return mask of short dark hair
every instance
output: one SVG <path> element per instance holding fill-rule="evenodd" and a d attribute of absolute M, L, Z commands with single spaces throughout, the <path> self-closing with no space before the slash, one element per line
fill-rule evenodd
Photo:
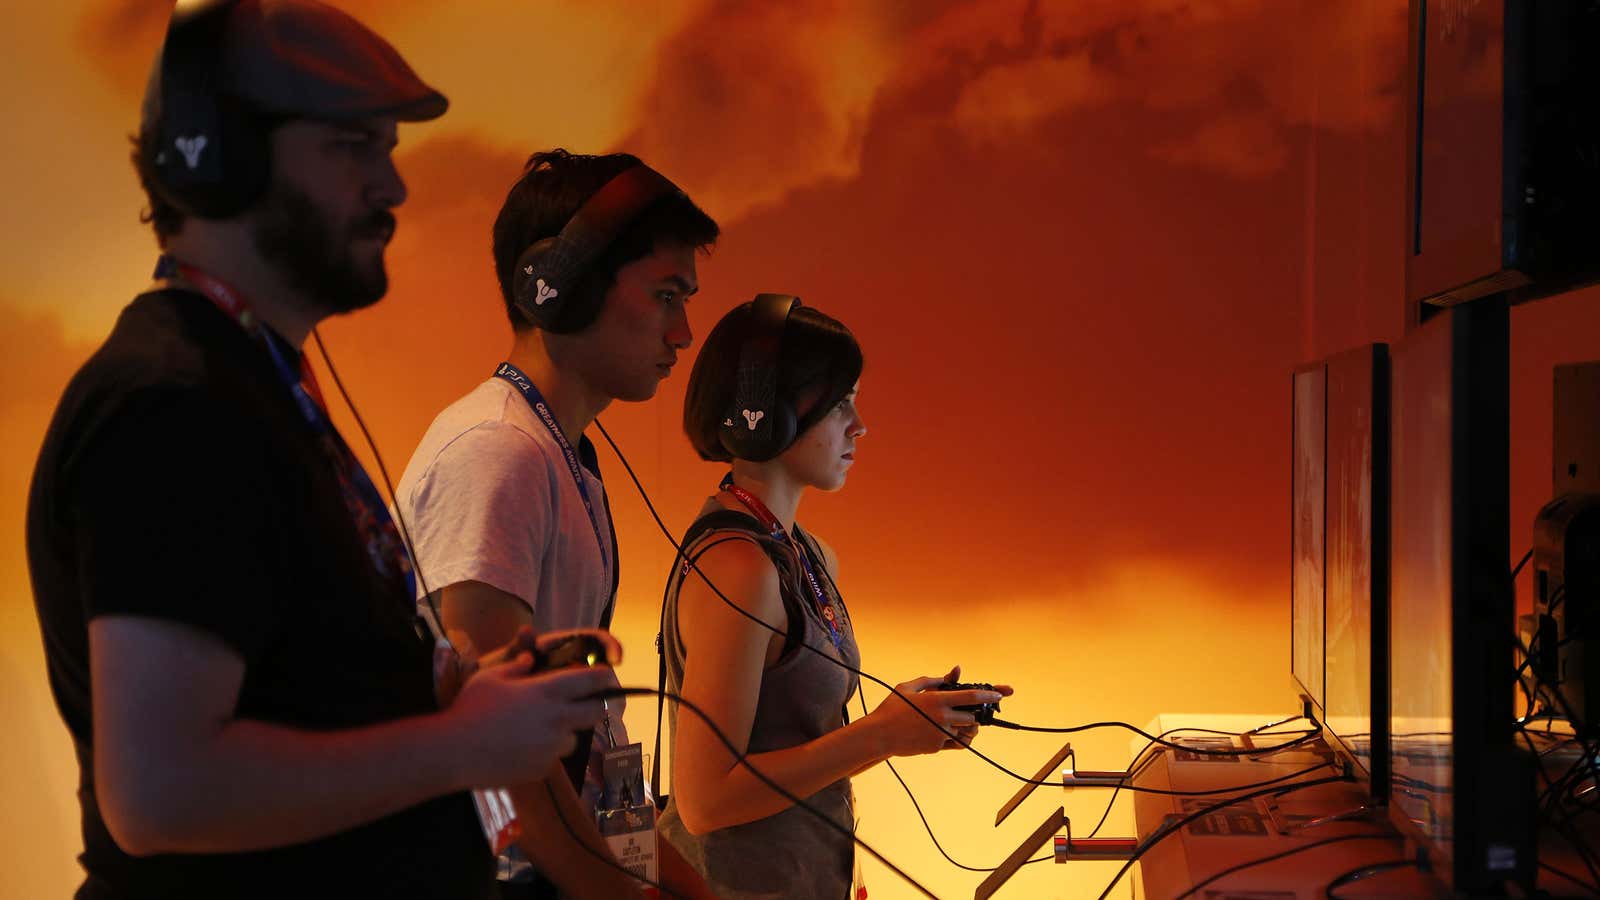
<path fill-rule="evenodd" d="M 864 357 L 855 336 L 841 322 L 809 306 L 799 305 L 790 310 L 779 344 L 776 379 L 777 400 L 796 411 L 798 435 L 820 420 L 854 388 L 863 369 Z M 754 302 L 747 302 L 726 313 L 706 337 L 693 366 L 687 386 L 683 422 L 685 432 L 696 453 L 704 460 L 725 462 L 734 458 L 721 443 L 718 431 L 734 404 L 741 350 L 749 336 Z"/>
<path fill-rule="evenodd" d="M 130 139 L 132 145 L 131 158 L 141 186 L 146 194 L 147 205 L 140 215 L 140 222 L 152 225 L 158 245 L 164 249 L 169 238 L 181 230 L 185 217 L 179 209 L 164 198 L 157 187 L 157 176 L 153 160 L 156 155 L 156 144 L 161 140 L 161 131 L 159 122 L 147 119 Z"/>
<path fill-rule="evenodd" d="M 518 332 L 534 326 L 516 309 L 514 271 L 519 256 L 533 243 L 557 235 L 589 198 L 619 173 L 642 163 L 635 155 L 621 153 L 602 155 L 574 154 L 560 148 L 533 154 L 511 188 L 492 228 L 492 249 L 496 273 L 511 324 Z M 673 192 L 652 203 L 633 220 L 574 285 L 566 311 L 597 313 L 620 268 L 650 254 L 662 245 L 709 249 L 721 234 L 718 224 L 683 194 Z M 588 321 L 564 322 L 571 330 L 581 330 Z"/>

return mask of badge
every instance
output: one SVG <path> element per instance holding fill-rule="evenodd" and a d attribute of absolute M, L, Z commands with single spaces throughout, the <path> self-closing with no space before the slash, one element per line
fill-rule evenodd
<path fill-rule="evenodd" d="M 655 829 L 655 808 L 647 794 L 644 781 L 644 760 L 641 743 L 634 743 L 604 751 L 602 755 L 601 770 L 604 786 L 597 822 L 600 832 L 620 864 L 635 876 L 657 882 L 659 869 Z"/>

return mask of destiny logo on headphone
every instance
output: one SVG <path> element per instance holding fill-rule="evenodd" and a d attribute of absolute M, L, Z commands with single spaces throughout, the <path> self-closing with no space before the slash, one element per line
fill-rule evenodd
<path fill-rule="evenodd" d="M 192 137 L 177 137 L 174 143 L 176 147 L 182 154 L 188 169 L 193 170 L 198 167 L 201 154 L 207 145 L 207 137 L 203 134 L 198 134 Z"/>
<path fill-rule="evenodd" d="M 752 431 L 756 430 L 758 422 L 764 417 L 764 411 L 760 410 L 753 411 L 746 409 L 741 411 L 748 424 L 748 429 Z"/>
<path fill-rule="evenodd" d="M 558 290 L 548 285 L 542 277 L 536 280 L 536 293 L 534 300 L 535 306 L 541 306 L 547 301 L 559 295 Z M 535 264 L 529 264 L 521 268 L 524 274 L 531 277 L 535 274 Z"/>

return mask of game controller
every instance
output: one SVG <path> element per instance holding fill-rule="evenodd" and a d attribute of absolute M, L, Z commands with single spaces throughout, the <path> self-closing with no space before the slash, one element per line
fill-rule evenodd
<path fill-rule="evenodd" d="M 591 634 L 573 634 L 544 650 L 535 649 L 533 672 L 549 671 L 574 665 L 594 666 L 608 664 L 606 644 L 599 638 Z"/>
<path fill-rule="evenodd" d="M 956 706 L 955 710 L 973 712 L 977 724 L 986 725 L 992 724 L 996 713 L 1000 712 L 1000 705 L 998 700 L 993 702 Z M 944 682 L 933 688 L 939 691 L 950 691 L 973 690 L 994 691 L 993 685 L 986 683 L 959 683 Z"/>

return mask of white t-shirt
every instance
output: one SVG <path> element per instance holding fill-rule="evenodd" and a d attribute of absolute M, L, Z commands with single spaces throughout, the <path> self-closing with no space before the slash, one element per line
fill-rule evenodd
<path fill-rule="evenodd" d="M 422 600 L 422 580 L 433 590 L 465 581 L 479 581 L 516 596 L 529 605 L 537 631 L 598 626 L 610 600 L 615 566 L 601 480 L 579 466 L 596 517 L 592 525 L 562 449 L 516 388 L 498 378 L 491 378 L 439 413 L 424 435 L 397 487 L 398 504 L 410 531 L 422 578 L 418 580 L 418 599 Z"/>
<path fill-rule="evenodd" d="M 423 598 L 423 578 L 432 591 L 464 581 L 478 581 L 519 597 L 530 606 L 536 631 L 598 627 L 611 600 L 616 562 L 602 481 L 579 465 L 596 518 L 592 525 L 562 449 L 517 389 L 500 378 L 491 378 L 442 411 L 425 432 L 396 489 L 397 504 L 410 532 L 420 572 L 417 589 L 419 603 Z M 619 744 L 627 741 L 621 722 L 623 700 L 609 700 L 611 731 Z"/>

